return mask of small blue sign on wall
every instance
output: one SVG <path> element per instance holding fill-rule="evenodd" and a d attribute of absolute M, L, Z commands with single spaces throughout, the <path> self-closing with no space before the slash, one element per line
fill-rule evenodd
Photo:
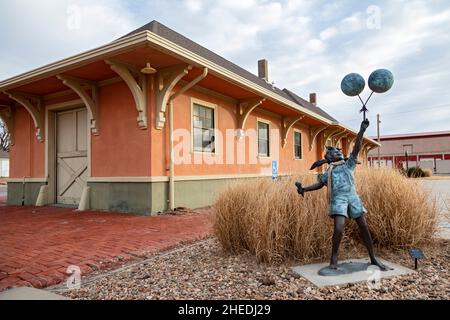
<path fill-rule="evenodd" d="M 273 160 L 272 163 L 272 179 L 275 180 L 278 178 L 278 165 L 276 160 Z"/>

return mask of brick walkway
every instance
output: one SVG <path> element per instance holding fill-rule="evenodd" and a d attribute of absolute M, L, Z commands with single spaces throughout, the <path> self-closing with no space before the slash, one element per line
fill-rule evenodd
<path fill-rule="evenodd" d="M 71 265 L 79 266 L 83 275 L 98 269 L 103 269 L 124 263 L 126 261 L 138 259 L 150 253 L 170 248 L 182 243 L 195 241 L 208 235 L 210 228 L 207 209 L 199 210 L 198 214 L 150 217 L 114 213 L 92 212 L 75 213 L 70 209 L 60 208 L 12 207 L 0 206 L 0 291 L 17 286 L 31 286 L 40 288 L 59 283 L 67 279 L 66 269 Z"/>

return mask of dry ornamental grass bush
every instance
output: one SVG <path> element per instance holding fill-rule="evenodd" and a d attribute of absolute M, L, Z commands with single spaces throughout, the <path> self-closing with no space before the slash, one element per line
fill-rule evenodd
<path fill-rule="evenodd" d="M 413 178 L 431 177 L 432 175 L 432 171 L 429 169 L 423 169 L 419 167 L 412 167 L 408 169 L 405 173 L 408 177 Z"/>
<path fill-rule="evenodd" d="M 251 180 L 229 186 L 216 200 L 212 217 L 214 231 L 222 246 L 228 252 L 236 253 L 242 250 L 248 250 L 261 261 L 274 262 L 292 259 L 305 261 L 328 256 L 330 251 L 333 228 L 333 221 L 328 215 L 327 191 L 325 186 L 322 190 L 306 193 L 304 198 L 298 195 L 293 182 L 300 181 L 305 185 L 315 182 L 316 177 L 312 173 L 293 177 L 285 177 L 275 183 L 266 178 Z M 375 244 L 384 247 L 408 247 L 430 241 L 436 229 L 437 213 L 436 202 L 427 191 L 423 189 L 414 181 L 405 177 L 397 171 L 392 170 L 357 168 L 356 181 L 357 191 L 369 212 L 366 216 Z M 356 225 L 353 223 L 347 228 L 344 240 L 351 238 L 360 241 Z"/>

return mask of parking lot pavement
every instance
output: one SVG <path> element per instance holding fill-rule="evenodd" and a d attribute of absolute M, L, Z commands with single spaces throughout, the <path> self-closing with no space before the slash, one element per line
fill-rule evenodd
<path fill-rule="evenodd" d="M 450 239 L 450 183 L 450 176 L 449 179 L 424 179 L 419 182 L 426 188 L 431 190 L 433 194 L 437 199 L 440 207 L 441 213 L 439 220 L 439 237 L 446 239 Z"/>

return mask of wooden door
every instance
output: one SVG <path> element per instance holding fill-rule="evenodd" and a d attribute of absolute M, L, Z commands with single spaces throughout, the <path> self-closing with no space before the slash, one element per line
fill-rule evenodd
<path fill-rule="evenodd" d="M 56 160 L 57 164 L 56 173 L 56 182 L 57 203 L 75 205 L 79 204 L 82 191 L 86 183 L 88 161 L 87 154 L 87 109 L 78 109 L 76 110 L 64 111 L 56 114 Z"/>

